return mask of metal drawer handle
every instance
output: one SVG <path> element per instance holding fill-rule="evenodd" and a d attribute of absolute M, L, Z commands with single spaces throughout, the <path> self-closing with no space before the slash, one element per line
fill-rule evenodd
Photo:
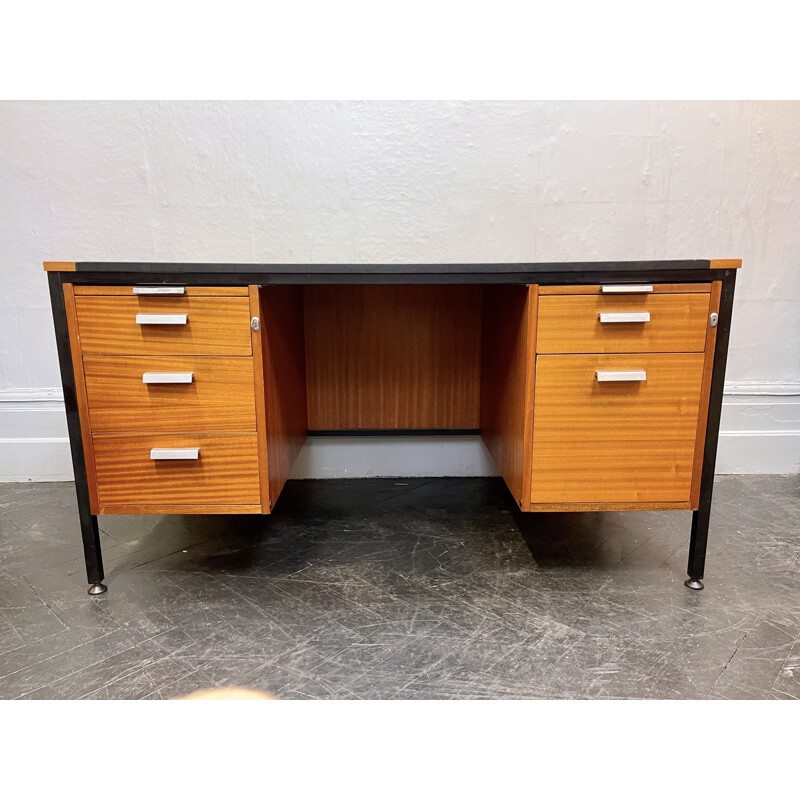
<path fill-rule="evenodd" d="M 650 312 L 599 312 L 599 321 L 602 323 L 641 323 L 650 321 Z"/>
<path fill-rule="evenodd" d="M 136 323 L 142 325 L 183 325 L 187 324 L 188 318 L 188 314 L 141 314 L 136 314 Z"/>
<path fill-rule="evenodd" d="M 653 292 L 653 285 L 603 285 L 601 288 L 601 293 L 606 294 L 628 294 L 649 293 Z"/>
<path fill-rule="evenodd" d="M 618 371 L 603 371 L 597 370 L 596 377 L 599 382 L 625 382 L 646 381 L 646 370 Z"/>
<path fill-rule="evenodd" d="M 150 451 L 150 460 L 199 460 L 199 448 L 152 448 Z"/>
<path fill-rule="evenodd" d="M 181 286 L 133 286 L 133 295 L 185 295 L 185 287 Z"/>
<path fill-rule="evenodd" d="M 189 384 L 193 382 L 193 372 L 175 373 L 165 373 L 147 372 L 142 374 L 142 382 L 145 384 Z"/>

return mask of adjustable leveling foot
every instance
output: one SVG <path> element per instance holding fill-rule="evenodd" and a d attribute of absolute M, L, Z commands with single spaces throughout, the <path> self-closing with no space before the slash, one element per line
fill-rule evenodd
<path fill-rule="evenodd" d="M 683 583 L 689 588 L 695 590 L 702 590 L 704 587 L 704 585 L 700 579 L 696 578 L 689 578 Z"/>
<path fill-rule="evenodd" d="M 95 583 L 90 585 L 88 592 L 89 595 L 99 595 L 105 593 L 107 590 L 107 586 L 102 583 Z"/>

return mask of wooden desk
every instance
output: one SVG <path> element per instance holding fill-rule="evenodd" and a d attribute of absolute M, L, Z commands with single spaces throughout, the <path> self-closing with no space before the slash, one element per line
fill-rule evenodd
<path fill-rule="evenodd" d="M 178 264 L 46 262 L 64 392 L 90 593 L 106 591 L 96 514 L 270 513 L 308 433 L 479 432 L 521 511 L 694 510 L 686 586 L 702 589 L 718 434 L 737 260 L 514 264 L 383 265 Z"/>

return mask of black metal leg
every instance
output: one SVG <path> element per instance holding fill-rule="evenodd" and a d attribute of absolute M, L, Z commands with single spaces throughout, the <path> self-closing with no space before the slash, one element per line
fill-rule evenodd
<path fill-rule="evenodd" d="M 87 576 L 90 586 L 88 591 L 89 595 L 98 595 L 107 591 L 107 587 L 103 584 L 104 574 L 97 517 L 89 513 L 84 513 L 84 509 L 80 509 L 81 525 Z M 81 505 L 79 495 L 79 506 Z"/>
<path fill-rule="evenodd" d="M 698 509 L 693 512 L 689 556 L 687 570 L 689 578 L 685 582 L 686 586 L 697 591 L 704 588 L 702 581 L 704 574 L 719 431 L 727 355 L 731 321 L 735 280 L 735 270 L 726 270 L 723 278 L 714 355 L 703 462 L 702 466 L 700 496 Z"/>
<path fill-rule="evenodd" d="M 91 513 L 90 500 L 82 442 L 80 422 L 70 348 L 65 304 L 60 273 L 50 272 L 48 276 L 56 339 L 63 389 L 79 514 L 90 595 L 98 595 L 107 591 L 107 587 L 102 583 L 104 575 L 97 517 Z"/>
<path fill-rule="evenodd" d="M 684 584 L 691 589 L 700 590 L 704 588 L 702 580 L 704 573 L 708 533 L 710 518 L 710 497 L 707 504 L 701 504 L 701 508 L 693 512 L 688 566 L 687 570 L 689 577 Z"/>

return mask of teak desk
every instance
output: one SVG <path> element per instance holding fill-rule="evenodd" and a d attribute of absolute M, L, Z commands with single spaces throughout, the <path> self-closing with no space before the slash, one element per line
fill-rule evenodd
<path fill-rule="evenodd" d="M 684 509 L 693 511 L 687 587 L 702 589 L 723 386 L 738 260 L 510 264 L 318 265 L 46 262 L 67 416 L 90 594 L 106 592 L 96 514 L 270 513 L 308 433 L 479 432 L 521 511 L 578 511 Z"/>

